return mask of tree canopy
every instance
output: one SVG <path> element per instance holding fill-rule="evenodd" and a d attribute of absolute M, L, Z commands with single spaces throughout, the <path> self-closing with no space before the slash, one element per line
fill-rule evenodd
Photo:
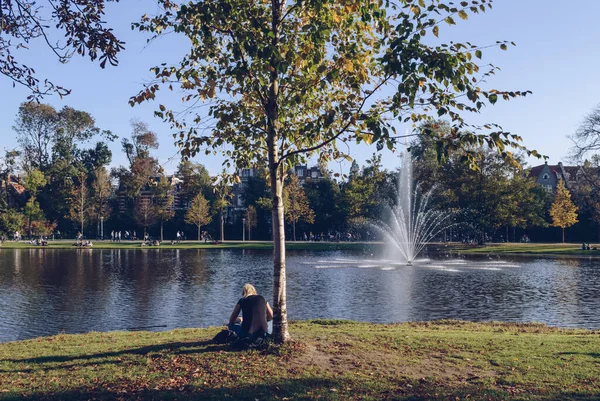
<path fill-rule="evenodd" d="M 34 68 L 19 61 L 19 49 L 27 49 L 32 42 L 40 42 L 46 45 L 61 63 L 66 63 L 76 54 L 89 57 L 93 61 L 97 59 L 103 69 L 107 64 L 118 65 L 117 55 L 123 48 L 124 42 L 117 39 L 112 30 L 103 19 L 106 4 L 115 0 L 45 0 L 40 2 L 33 0 L 2 0 L 0 4 L 0 74 L 13 81 L 13 85 L 22 85 L 31 90 L 30 99 L 38 99 L 42 96 L 55 93 L 61 96 L 68 95 L 71 90 L 38 76 Z"/>

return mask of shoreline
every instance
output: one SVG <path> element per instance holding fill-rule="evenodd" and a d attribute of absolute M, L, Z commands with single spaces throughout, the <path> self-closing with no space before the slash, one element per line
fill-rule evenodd
<path fill-rule="evenodd" d="M 226 241 L 215 244 L 189 240 L 174 244 L 166 241 L 158 246 L 142 246 L 142 241 L 124 241 L 120 242 L 100 241 L 92 241 L 93 246 L 73 246 L 74 240 L 50 240 L 47 246 L 38 246 L 22 241 L 18 242 L 6 241 L 0 244 L 0 250 L 27 249 L 52 249 L 91 250 L 98 249 L 102 250 L 119 249 L 135 250 L 164 249 L 236 249 L 259 250 L 273 250 L 273 243 L 269 241 Z M 460 243 L 432 243 L 427 246 L 445 252 L 461 255 L 498 255 L 530 257 L 557 257 L 600 258 L 600 250 L 581 250 L 581 244 L 545 243 L 541 244 L 503 243 L 493 243 L 485 245 L 467 245 Z M 286 250 L 313 250 L 317 251 L 336 250 L 362 250 L 370 252 L 376 251 L 385 245 L 383 242 L 324 242 L 286 241 Z"/>
<path fill-rule="evenodd" d="M 160 246 L 142 246 L 142 241 L 124 241 L 120 242 L 100 241 L 92 241 L 93 246 L 73 246 L 74 240 L 50 240 L 47 246 L 42 246 L 30 244 L 24 241 L 17 242 L 11 241 L 7 241 L 0 245 L 0 250 L 5 249 L 63 249 L 80 250 L 84 249 L 88 250 L 101 249 L 105 250 L 110 249 L 136 249 L 140 250 L 157 249 L 256 249 L 273 250 L 273 243 L 270 241 L 226 241 L 215 244 L 189 240 L 183 241 L 177 244 L 171 244 L 170 241 L 164 241 Z M 285 249 L 318 250 L 369 249 L 383 245 L 379 242 L 319 242 L 287 241 Z"/>

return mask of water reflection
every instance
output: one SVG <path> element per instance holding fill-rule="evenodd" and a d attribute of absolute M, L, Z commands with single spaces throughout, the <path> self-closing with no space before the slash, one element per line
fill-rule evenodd
<path fill-rule="evenodd" d="M 27 249 L 25 250 L 0 250 L 0 342 L 65 332 L 104 331 L 153 326 L 165 329 L 225 324 L 245 282 L 252 282 L 267 299 L 272 299 L 272 253 L 268 251 L 246 250 L 94 250 L 88 249 L 72 250 Z M 290 319 L 325 318 L 343 318 L 377 322 L 392 322 L 452 318 L 472 320 L 537 321 L 559 326 L 600 328 L 600 262 L 592 259 L 524 259 L 492 260 L 487 258 L 459 259 L 425 259 L 410 267 L 351 251 L 330 251 L 324 252 L 294 251 L 288 253 L 288 307 Z"/>

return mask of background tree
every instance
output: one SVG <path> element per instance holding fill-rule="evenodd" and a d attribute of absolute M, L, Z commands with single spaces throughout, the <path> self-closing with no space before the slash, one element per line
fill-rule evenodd
<path fill-rule="evenodd" d="M 232 188 L 229 183 L 229 177 L 224 170 L 219 176 L 215 177 L 213 184 L 213 192 L 215 195 L 215 199 L 212 206 L 214 210 L 219 216 L 219 225 L 220 241 L 224 241 L 224 217 L 226 208 L 230 205 L 231 195 Z"/>
<path fill-rule="evenodd" d="M 76 2 L 65 1 L 57 2 L 51 0 L 40 2 L 29 0 L 3 0 L 0 4 L 0 72 L 8 79 L 31 90 L 31 98 L 37 98 L 47 94 L 56 93 L 61 96 L 69 94 L 70 90 L 44 79 L 42 86 L 33 68 L 19 62 L 19 53 L 16 49 L 27 49 L 30 42 L 39 41 L 46 44 L 61 63 L 65 63 L 76 53 L 83 56 L 87 55 L 93 61 L 98 59 L 103 69 L 108 61 L 112 66 L 117 64 L 117 53 L 123 49 L 124 42 L 119 41 L 103 20 L 106 3 L 113 0 L 83 0 Z"/>
<path fill-rule="evenodd" d="M 100 224 L 108 219 L 112 210 L 109 200 L 112 195 L 113 191 L 109 175 L 105 167 L 99 167 L 94 170 L 94 179 L 92 183 L 92 192 L 93 212 L 97 225 L 97 238 L 101 238 L 101 231 Z"/>
<path fill-rule="evenodd" d="M 517 242 L 515 231 L 516 228 L 520 228 L 525 229 L 529 227 L 547 227 L 548 225 L 544 217 L 549 207 L 550 199 L 550 195 L 542 188 L 531 177 L 527 176 L 527 172 L 520 171 L 516 171 L 504 184 L 497 211 L 498 217 L 497 227 L 501 226 L 505 227 L 505 237 L 506 242 L 510 242 L 509 228 L 513 228 L 512 239 L 513 242 Z"/>
<path fill-rule="evenodd" d="M 212 193 L 211 182 L 211 178 L 209 173 L 205 166 L 199 163 L 195 163 L 184 159 L 179 163 L 175 176 L 182 180 L 181 187 L 179 194 L 181 200 L 185 205 L 189 205 L 196 195 L 201 192 L 207 199 Z"/>
<path fill-rule="evenodd" d="M 204 108 L 188 108 L 184 114 L 159 105 L 156 115 L 172 123 L 178 132 L 183 155 L 190 156 L 207 147 L 222 150 L 240 169 L 255 164 L 268 165 L 271 186 L 274 253 L 274 335 L 277 342 L 289 339 L 287 324 L 284 213 L 282 193 L 285 171 L 318 150 L 324 160 L 346 156 L 338 145 L 346 141 L 363 142 L 393 149 L 398 138 L 393 125 L 394 120 L 416 123 L 430 119 L 432 113 L 447 116 L 453 123 L 452 136 L 436 138 L 441 150 L 466 144 L 487 143 L 511 160 L 511 152 L 504 151 L 506 146 L 519 146 L 519 137 L 504 132 L 498 126 L 486 125 L 496 130 L 488 135 L 460 132 L 466 125 L 462 117 L 464 112 L 477 112 L 488 103 L 525 94 L 513 91 L 483 90 L 482 79 L 496 71 L 495 66 L 483 72 L 477 60 L 482 57 L 482 48 L 469 44 L 431 45 L 422 38 L 428 33 L 438 37 L 441 21 L 454 26 L 454 15 L 466 20 L 469 14 L 487 10 L 491 1 L 475 1 L 455 7 L 453 3 L 433 0 L 429 6 L 408 0 L 393 3 L 366 1 L 281 1 L 203 0 L 184 6 L 165 0 L 159 0 L 163 13 L 154 17 L 146 16 L 134 27 L 159 35 L 165 32 L 176 32 L 190 37 L 191 49 L 179 65 L 164 64 L 151 69 L 157 78 L 129 101 L 133 104 L 153 99 L 162 84 L 177 91 L 186 91 L 182 99 L 194 105 L 207 101 L 211 130 L 207 133 Z M 435 135 L 435 130 L 425 129 L 424 134 Z M 506 42 L 497 42 L 505 50 Z"/>
<path fill-rule="evenodd" d="M 341 200 L 341 196 L 339 184 L 333 180 L 328 175 L 317 180 L 306 180 L 303 187 L 311 208 L 315 214 L 315 221 L 312 228 L 318 232 L 327 232 L 331 230 L 340 230 L 345 225 L 344 218 L 340 205 Z"/>
<path fill-rule="evenodd" d="M 246 214 L 246 222 L 248 229 L 248 240 L 251 241 L 251 237 L 252 229 L 257 227 L 258 221 L 257 216 L 257 212 L 256 208 L 252 205 L 251 205 L 247 207 Z"/>
<path fill-rule="evenodd" d="M 268 199 L 270 204 L 270 192 L 268 176 L 268 172 L 263 168 L 255 168 L 256 174 L 244 178 L 241 183 L 243 187 L 242 196 L 243 205 L 247 208 L 253 206 L 256 213 L 256 224 L 251 228 L 256 228 L 252 235 L 254 239 L 270 239 L 270 234 L 269 229 L 271 221 L 271 207 L 262 207 L 259 203 L 261 198 Z"/>
<path fill-rule="evenodd" d="M 571 160 L 581 165 L 583 165 L 586 159 L 589 159 L 600 152 L 600 105 L 599 105 L 586 115 L 574 134 L 569 137 L 573 141 L 573 146 L 570 151 L 571 155 Z"/>
<path fill-rule="evenodd" d="M 17 134 L 17 140 L 22 149 L 23 167 L 26 171 L 37 169 L 43 172 L 46 171 L 51 160 L 51 149 L 57 125 L 59 120 L 57 111 L 50 105 L 33 102 L 25 102 L 20 105 L 17 117 L 13 128 Z"/>
<path fill-rule="evenodd" d="M 556 190 L 556 194 L 550 210 L 550 214 L 552 218 L 552 226 L 562 228 L 562 242 L 565 242 L 564 230 L 578 222 L 577 208 L 571 200 L 571 196 L 562 179 L 560 179 Z"/>
<path fill-rule="evenodd" d="M 78 178 L 78 182 L 74 185 L 72 193 L 70 211 L 69 216 L 72 221 L 80 224 L 80 232 L 83 237 L 85 224 L 93 213 L 93 206 L 91 200 L 87 183 L 87 178 L 86 174 L 82 172 Z"/>
<path fill-rule="evenodd" d="M 29 199 L 28 199 L 24 209 L 25 214 L 28 220 L 28 234 L 31 239 L 32 229 L 33 222 L 44 220 L 44 214 L 36 198 L 38 193 L 47 183 L 45 176 L 40 170 L 32 170 L 24 177 L 24 185 L 29 194 Z"/>
<path fill-rule="evenodd" d="M 390 187 L 387 182 L 388 177 L 381 164 L 381 156 L 374 154 L 362 171 L 358 171 L 354 168 L 346 185 L 344 185 L 343 192 L 342 206 L 348 220 L 376 219 L 380 217 L 384 206 L 390 204 L 392 196 L 390 193 Z M 392 193 L 396 191 L 391 187 Z"/>
<path fill-rule="evenodd" d="M 292 174 L 289 178 L 287 185 L 284 187 L 283 196 L 284 207 L 286 220 L 292 225 L 292 237 L 295 242 L 296 240 L 296 223 L 302 220 L 310 224 L 314 223 L 314 212 L 311 208 L 307 198 L 296 174 Z"/>
<path fill-rule="evenodd" d="M 157 182 L 155 182 L 152 189 L 154 200 L 155 200 L 156 216 L 160 223 L 160 241 L 164 241 L 163 231 L 164 223 L 174 217 L 175 213 L 173 206 L 174 204 L 174 199 L 172 186 L 170 181 L 163 173 Z"/>
<path fill-rule="evenodd" d="M 25 216 L 14 209 L 9 209 L 4 212 L 0 213 L 0 243 L 7 238 L 14 235 L 15 232 L 22 229 L 25 225 Z"/>
<path fill-rule="evenodd" d="M 201 227 L 209 224 L 212 219 L 210 211 L 210 207 L 208 202 L 200 192 L 194 198 L 185 216 L 185 222 L 189 224 L 193 224 L 197 226 L 198 232 L 198 241 L 202 240 L 201 239 Z"/>
<path fill-rule="evenodd" d="M 157 159 L 151 156 L 151 149 L 158 149 L 157 134 L 151 131 L 146 123 L 135 120 L 131 122 L 132 128 L 131 140 L 124 138 L 122 140 L 122 148 L 129 162 L 129 169 L 116 170 L 123 189 L 131 200 L 136 199 L 141 190 L 145 188 L 149 183 L 150 179 L 158 175 L 160 170 Z"/>
<path fill-rule="evenodd" d="M 18 150 L 6 150 L 0 160 L 0 179 L 3 183 L 0 187 L 0 212 L 6 212 L 9 207 L 16 202 L 11 202 L 11 197 L 10 188 L 11 178 L 14 173 L 20 153 Z"/>
<path fill-rule="evenodd" d="M 152 203 L 152 200 L 149 198 L 143 198 L 138 201 L 134 210 L 134 220 L 138 225 L 143 227 L 144 238 L 145 238 L 149 227 L 156 224 L 157 220 L 156 209 Z"/>
<path fill-rule="evenodd" d="M 85 142 L 98 135 L 111 142 L 117 137 L 109 131 L 101 131 L 95 124 L 95 120 L 90 113 L 78 110 L 68 106 L 64 106 L 57 114 L 57 123 L 53 140 L 53 157 L 55 160 L 59 158 L 63 159 L 70 163 L 77 159 L 81 159 L 81 151 L 76 144 Z M 96 165 L 91 167 L 98 167 Z"/>

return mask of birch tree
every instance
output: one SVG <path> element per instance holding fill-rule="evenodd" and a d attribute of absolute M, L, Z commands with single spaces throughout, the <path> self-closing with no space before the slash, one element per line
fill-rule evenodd
<path fill-rule="evenodd" d="M 87 183 L 86 184 L 87 176 L 82 172 L 79 177 L 79 181 L 73 188 L 71 195 L 71 203 L 69 213 L 69 218 L 73 221 L 79 223 L 80 227 L 80 233 L 84 236 L 84 228 L 85 224 L 89 219 L 93 212 L 93 207 L 92 200 L 89 193 L 89 189 Z"/>
<path fill-rule="evenodd" d="M 248 229 L 248 240 L 251 241 L 251 235 L 252 229 L 257 227 L 258 222 L 257 217 L 257 213 L 256 209 L 253 205 L 249 205 L 246 212 L 247 225 Z"/>
<path fill-rule="evenodd" d="M 167 177 L 164 174 L 160 176 L 159 181 L 154 183 L 153 190 L 156 211 L 155 211 L 157 219 L 160 221 L 160 241 L 164 240 L 163 232 L 164 222 L 165 222 L 173 218 L 175 214 L 175 210 L 173 209 L 174 197 L 171 184 Z"/>
<path fill-rule="evenodd" d="M 488 124 L 481 128 L 484 132 L 464 131 L 467 124 L 461 115 L 467 112 L 479 112 L 485 105 L 529 93 L 484 88 L 485 78 L 498 70 L 493 66 L 481 67 L 482 47 L 468 43 L 441 44 L 437 38 L 444 26 L 457 24 L 454 18 L 467 19 L 470 15 L 488 10 L 491 0 L 476 0 L 458 5 L 441 0 L 401 0 L 392 3 L 381 0 L 199 0 L 181 5 L 170 0 L 158 0 L 162 10 L 158 16 L 144 16 L 133 27 L 157 35 L 174 32 L 187 37 L 191 47 L 180 63 L 166 63 L 151 69 L 156 79 L 129 100 L 132 105 L 157 98 L 160 87 L 185 92 L 182 99 L 186 105 L 182 112 L 159 103 L 155 114 L 172 124 L 178 144 L 184 156 L 222 151 L 227 158 L 225 164 L 243 168 L 253 165 L 268 166 L 271 189 L 274 251 L 273 281 L 274 336 L 277 343 L 290 339 L 287 320 L 283 184 L 286 170 L 318 152 L 321 161 L 347 157 L 345 143 L 372 144 L 378 149 L 393 149 L 403 136 L 396 133 L 397 122 L 424 126 L 421 134 L 434 136 L 440 152 L 461 146 L 485 143 L 501 152 L 507 161 L 513 161 L 509 147 L 520 147 L 520 137 L 504 132 L 499 125 Z M 437 137 L 432 115 L 444 116 L 452 122 L 451 135 Z M 504 50 L 511 43 L 500 41 L 496 45 Z"/>
<path fill-rule="evenodd" d="M 100 226 L 101 222 L 108 219 L 111 212 L 111 208 L 109 202 L 110 197 L 113 191 L 108 172 L 105 167 L 98 167 L 94 172 L 95 179 L 92 184 L 93 198 L 92 196 L 93 208 L 93 212 L 97 225 L 97 236 L 99 239 L 101 230 Z"/>

